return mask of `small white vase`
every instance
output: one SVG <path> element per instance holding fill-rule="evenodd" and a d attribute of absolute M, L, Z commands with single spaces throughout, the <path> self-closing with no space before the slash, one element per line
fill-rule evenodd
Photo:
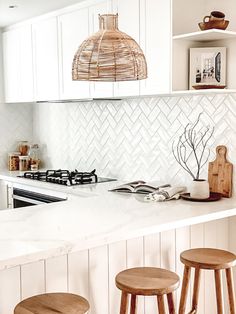
<path fill-rule="evenodd" d="M 210 194 L 209 185 L 208 181 L 199 179 L 200 180 L 193 180 L 191 185 L 190 188 L 190 196 L 193 198 L 200 199 L 204 199 L 209 198 Z"/>

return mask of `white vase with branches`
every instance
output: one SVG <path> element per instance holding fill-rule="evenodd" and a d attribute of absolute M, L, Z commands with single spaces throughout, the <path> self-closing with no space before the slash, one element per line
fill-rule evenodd
<path fill-rule="evenodd" d="M 209 197 L 209 186 L 208 182 L 200 177 L 201 170 L 207 162 L 209 158 L 210 153 L 210 149 L 207 147 L 210 139 L 213 136 L 214 128 L 207 126 L 201 126 L 200 120 L 202 113 L 200 113 L 196 121 L 192 124 L 187 124 L 184 131 L 172 145 L 172 151 L 175 159 L 184 170 L 192 177 L 193 181 L 192 185 L 190 189 L 190 194 L 192 198 L 204 199 Z"/>

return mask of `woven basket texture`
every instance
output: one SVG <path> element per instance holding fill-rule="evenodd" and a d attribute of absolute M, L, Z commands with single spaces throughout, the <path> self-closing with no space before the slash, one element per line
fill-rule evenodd
<path fill-rule="evenodd" d="M 72 79 L 75 80 L 98 81 L 120 81 L 139 80 L 147 78 L 147 66 L 145 57 L 141 49 L 135 40 L 123 32 L 119 31 L 117 26 L 118 22 L 118 15 L 107 14 L 107 15 L 99 15 L 100 30 L 87 39 L 81 44 L 74 57 L 72 69 Z"/>

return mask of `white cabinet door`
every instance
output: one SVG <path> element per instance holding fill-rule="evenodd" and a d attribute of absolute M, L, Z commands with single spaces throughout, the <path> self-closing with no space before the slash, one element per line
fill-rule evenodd
<path fill-rule="evenodd" d="M 8 186 L 7 182 L 6 182 L 2 180 L 0 180 L 0 210 L 3 209 L 7 209 L 8 207 Z"/>
<path fill-rule="evenodd" d="M 3 53 L 4 75 L 5 97 L 5 102 L 15 102 L 19 101 L 20 97 L 19 78 L 19 66 L 20 62 L 19 53 L 19 30 L 12 30 L 3 33 Z"/>
<path fill-rule="evenodd" d="M 3 81 L 4 79 L 3 62 L 0 62 L 0 103 L 3 103 L 4 101 L 4 85 Z M 1 47 L 0 52 L 0 60 L 3 60 L 3 42 L 2 31 L 0 28 L 0 49 Z"/>
<path fill-rule="evenodd" d="M 59 16 L 58 20 L 59 32 L 60 51 L 59 55 L 60 65 L 60 75 L 61 79 L 60 90 L 60 99 L 76 99 L 87 98 L 90 96 L 89 89 L 89 82 L 79 81 L 72 81 L 72 64 L 74 55 L 82 42 L 87 38 L 89 34 L 88 23 L 88 9 L 84 8 L 77 11 Z"/>
<path fill-rule="evenodd" d="M 33 75 L 32 52 L 32 46 L 31 25 L 26 26 L 22 27 L 8 31 L 3 33 L 3 52 L 4 74 L 5 96 L 5 101 L 10 103 L 13 102 L 28 102 L 33 101 L 34 96 L 33 85 Z"/>
<path fill-rule="evenodd" d="M 148 69 L 148 79 L 141 81 L 141 95 L 163 93 L 169 93 L 171 89 L 171 49 L 171 0 L 140 0 L 140 41 L 146 57 Z"/>
<path fill-rule="evenodd" d="M 19 66 L 20 72 L 20 98 L 21 102 L 29 102 L 34 100 L 34 89 L 33 68 L 33 64 L 32 41 L 32 32 L 31 25 L 27 25 L 27 26 L 21 28 L 20 31 L 20 45 L 19 49 L 20 53 L 20 62 Z"/>
<path fill-rule="evenodd" d="M 46 19 L 33 24 L 33 49 L 34 65 L 35 87 L 35 94 L 36 100 L 52 100 L 59 99 L 59 82 L 58 59 L 58 51 L 57 28 L 57 18 L 53 17 L 53 18 Z"/>
<path fill-rule="evenodd" d="M 114 0 L 113 11 L 115 11 L 116 4 L 118 6 L 117 10 L 119 15 L 118 20 L 118 26 L 120 30 L 126 33 L 136 40 L 137 43 L 139 43 L 140 36 L 139 34 L 140 22 L 139 13 L 140 15 L 139 4 L 139 0 L 122 0 L 118 1 Z M 115 96 L 126 96 L 139 95 L 139 81 L 132 81 L 128 82 L 118 82 L 114 84 L 114 90 Z"/>
<path fill-rule="evenodd" d="M 104 1 L 90 7 L 89 10 L 89 31 L 90 35 L 91 35 L 99 30 L 99 14 L 106 14 L 111 12 L 111 1 Z M 91 92 L 91 97 L 112 97 L 113 95 L 113 83 L 111 82 L 95 82 L 90 84 Z"/>

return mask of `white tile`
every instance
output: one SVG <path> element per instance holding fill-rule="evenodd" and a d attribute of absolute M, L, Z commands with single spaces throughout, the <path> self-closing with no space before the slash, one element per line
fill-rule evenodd
<path fill-rule="evenodd" d="M 168 181 L 185 182 L 188 176 L 176 163 L 171 152 L 172 143 L 182 131 L 186 124 L 195 120 L 200 112 L 205 112 L 201 119 L 205 125 L 215 126 L 215 132 L 211 142 L 212 148 L 211 159 L 214 159 L 215 145 L 224 144 L 229 146 L 229 156 L 236 163 L 235 155 L 236 145 L 232 144 L 235 136 L 236 114 L 236 98 L 234 94 L 212 94 L 206 96 L 202 95 L 178 97 L 150 97 L 118 101 L 103 101 L 67 104 L 36 104 L 34 111 L 34 131 L 35 139 L 43 145 L 46 165 L 52 167 L 58 167 L 77 168 L 81 170 L 91 170 L 96 167 L 100 174 L 108 176 L 114 175 L 121 179 L 129 180 L 136 178 L 141 178 L 145 180 L 157 180 L 163 178 Z M 205 165 L 203 177 L 208 173 Z"/>

